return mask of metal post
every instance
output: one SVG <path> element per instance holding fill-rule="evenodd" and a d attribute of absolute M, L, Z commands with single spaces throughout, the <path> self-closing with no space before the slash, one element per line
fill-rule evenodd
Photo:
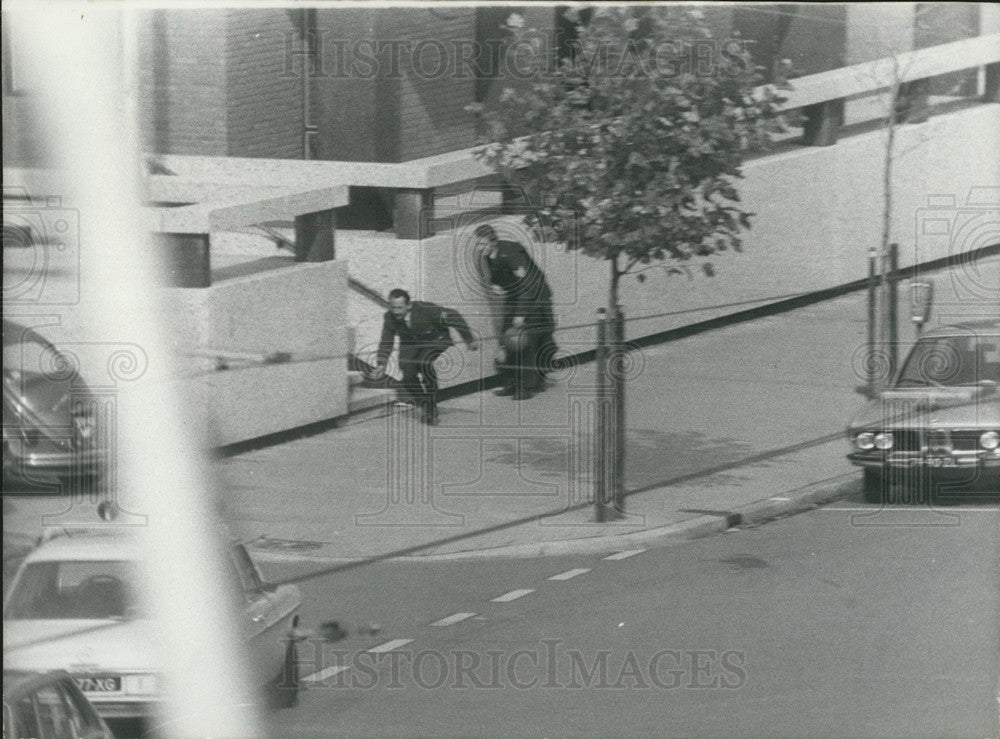
<path fill-rule="evenodd" d="M 594 459 L 594 493 L 595 517 L 597 522 L 605 522 L 606 514 L 607 488 L 607 428 L 608 424 L 607 411 L 607 329 L 606 312 L 603 308 L 597 310 L 596 382 L 596 402 L 597 406 L 596 433 L 596 451 Z"/>
<path fill-rule="evenodd" d="M 624 479 L 625 445 L 625 376 L 624 319 L 621 305 L 617 305 L 614 312 L 613 327 L 613 347 L 612 376 L 614 395 L 613 405 L 615 422 L 614 433 L 613 495 L 615 515 L 622 516 L 625 510 Z"/>
<path fill-rule="evenodd" d="M 868 254 L 869 260 L 868 285 L 868 303 L 867 310 L 868 314 L 867 337 L 866 377 L 867 393 L 869 397 L 875 397 L 875 373 L 876 369 L 875 354 L 876 308 L 876 265 L 877 253 L 875 249 L 871 249 Z"/>
<path fill-rule="evenodd" d="M 898 279 L 897 274 L 899 266 L 898 261 L 899 245 L 892 242 L 889 246 L 889 268 L 886 276 L 888 289 L 888 304 L 887 309 L 889 354 L 890 358 L 890 377 L 894 377 L 898 361 Z"/>

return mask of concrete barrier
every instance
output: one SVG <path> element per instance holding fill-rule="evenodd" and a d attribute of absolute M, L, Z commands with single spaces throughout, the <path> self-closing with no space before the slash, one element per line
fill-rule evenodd
<path fill-rule="evenodd" d="M 176 381 L 191 400 L 192 422 L 203 425 L 210 445 L 219 446 L 276 433 L 345 414 L 347 409 L 346 357 L 348 340 L 346 314 L 347 272 L 345 263 L 328 262 L 299 265 L 224 281 L 205 289 L 172 289 L 163 296 L 176 352 L 185 356 L 186 373 Z"/>

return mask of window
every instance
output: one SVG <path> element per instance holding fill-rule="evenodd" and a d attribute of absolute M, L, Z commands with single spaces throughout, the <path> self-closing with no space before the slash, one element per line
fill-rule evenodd
<path fill-rule="evenodd" d="M 63 562 L 39 562 L 28 565 L 14 587 L 4 617 L 8 619 L 120 619 L 136 617 L 142 612 L 135 584 L 137 580 L 137 563 L 124 561 L 67 561 Z"/>

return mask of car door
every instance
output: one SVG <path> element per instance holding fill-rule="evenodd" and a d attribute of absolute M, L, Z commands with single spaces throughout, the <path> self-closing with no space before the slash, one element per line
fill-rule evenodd
<path fill-rule="evenodd" d="M 238 571 L 244 594 L 244 616 L 247 644 L 251 657 L 257 665 L 259 684 L 282 674 L 291 631 L 294 626 L 300 600 L 296 587 L 271 587 L 266 584 L 243 545 L 237 544 L 231 548 L 231 557 Z"/>

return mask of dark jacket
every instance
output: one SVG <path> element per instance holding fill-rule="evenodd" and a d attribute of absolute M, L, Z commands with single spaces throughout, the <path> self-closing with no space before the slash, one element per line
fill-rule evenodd
<path fill-rule="evenodd" d="M 391 354 L 395 337 L 399 335 L 401 351 L 421 349 L 436 349 L 443 351 L 454 344 L 448 329 L 455 328 L 467 344 L 475 339 L 465 320 L 457 311 L 429 302 L 415 300 L 411 302 L 411 309 L 410 313 L 411 325 L 407 326 L 405 320 L 398 318 L 389 310 L 384 315 L 384 321 L 377 356 L 379 362 L 386 362 Z"/>
<path fill-rule="evenodd" d="M 492 257 L 486 256 L 490 283 L 498 286 L 506 290 L 503 314 L 502 329 L 509 327 L 515 316 L 525 317 L 525 325 L 547 327 L 555 325 L 552 309 L 552 293 L 544 275 L 524 247 L 516 242 L 500 240 L 496 245 L 496 255 Z M 522 269 L 526 272 L 523 277 L 518 277 L 515 271 Z"/>

